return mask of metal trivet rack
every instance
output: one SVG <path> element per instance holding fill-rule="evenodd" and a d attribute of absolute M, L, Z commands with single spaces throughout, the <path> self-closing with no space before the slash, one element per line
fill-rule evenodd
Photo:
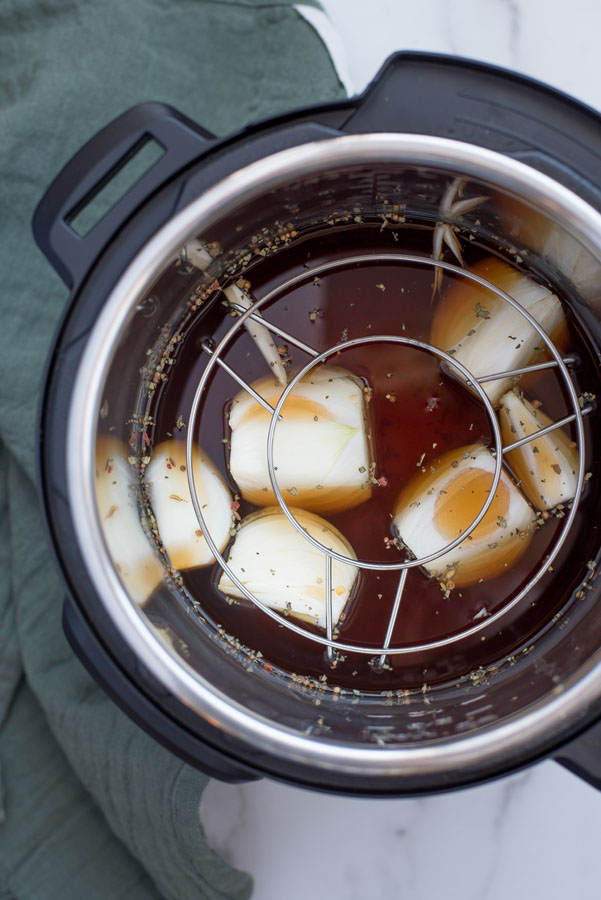
<path fill-rule="evenodd" d="M 202 532 L 219 564 L 243 595 L 279 624 L 304 637 L 326 647 L 328 658 L 333 659 L 335 651 L 368 654 L 384 664 L 386 656 L 419 652 L 452 644 L 487 628 L 517 604 L 545 574 L 558 554 L 573 523 L 583 486 L 585 473 L 583 417 L 593 409 L 587 406 L 582 409 L 568 368 L 576 361 L 570 357 L 564 358 L 534 318 L 511 296 L 485 279 L 454 264 L 417 255 L 401 253 L 367 253 L 338 259 L 311 267 L 278 285 L 247 309 L 232 303 L 227 305 L 240 314 L 234 324 L 215 347 L 206 342 L 202 347 L 210 358 L 196 389 L 192 405 L 187 437 L 187 473 L 192 502 Z M 433 354 L 461 374 L 483 402 L 492 427 L 494 442 L 495 469 L 488 497 L 471 523 L 457 538 L 429 556 L 388 563 L 376 563 L 344 556 L 326 547 L 306 532 L 289 509 L 277 483 L 273 457 L 275 433 L 286 400 L 300 380 L 313 369 L 341 351 L 370 343 L 385 343 L 417 348 Z M 339 343 L 321 353 L 260 315 L 259 310 L 282 292 L 312 277 L 346 266 L 369 262 L 392 262 L 417 264 L 447 270 L 482 286 L 513 306 L 538 333 L 552 356 L 550 361 L 476 377 L 454 357 L 425 342 L 397 335 L 370 335 Z M 464 541 L 480 522 L 493 501 L 504 465 L 504 456 L 510 451 L 571 422 L 576 426 L 579 461 L 576 491 L 554 548 L 521 591 L 485 620 L 447 637 L 408 646 L 390 646 L 400 608 L 408 570 L 432 561 Z M 196 490 L 192 460 L 197 419 L 209 377 L 215 366 L 219 366 L 271 414 L 266 453 L 271 484 L 281 510 L 303 538 L 324 554 L 326 617 L 325 636 L 313 633 L 284 617 L 263 603 L 242 584 L 219 551 L 206 524 Z M 344 643 L 333 637 L 332 593 L 332 559 L 363 569 L 378 570 L 398 570 L 400 575 L 384 638 L 380 647 Z M 566 387 L 574 412 L 526 437 L 504 446 L 494 409 L 481 385 L 486 382 L 557 367 Z M 222 359 L 222 354 L 247 321 L 251 319 L 306 354 L 310 359 L 288 383 L 274 408 Z"/>

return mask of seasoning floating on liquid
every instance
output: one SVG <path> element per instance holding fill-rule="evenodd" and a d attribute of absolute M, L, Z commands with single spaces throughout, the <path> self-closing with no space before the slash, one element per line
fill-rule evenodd
<path fill-rule="evenodd" d="M 443 294 L 435 312 L 430 335 L 431 343 L 454 356 L 477 377 L 522 367 L 534 361 L 541 361 L 545 345 L 535 328 L 509 303 L 486 288 L 463 278 L 454 282 Z M 567 327 L 559 299 L 545 287 L 497 258 L 489 257 L 473 265 L 472 271 L 501 289 L 518 302 L 542 327 L 553 341 L 557 341 L 561 333 Z M 511 377 L 482 384 L 493 405 L 497 405 L 502 395 L 513 384 Z"/>
<path fill-rule="evenodd" d="M 579 456 L 577 448 L 560 427 L 507 453 L 507 462 L 521 483 L 522 488 L 537 509 L 550 509 L 573 498 L 576 490 Z M 552 420 L 525 398 L 512 390 L 502 396 L 499 414 L 504 445 L 508 445 L 551 424 Z"/>
<path fill-rule="evenodd" d="M 126 444 L 116 438 L 99 436 L 96 443 L 96 498 L 100 523 L 110 555 L 122 581 L 130 596 L 139 604 L 145 603 L 162 579 L 163 570 L 154 546 L 144 532 L 141 523 L 137 500 L 137 473 L 128 462 L 129 450 Z"/>
<path fill-rule="evenodd" d="M 422 558 L 440 550 L 465 531 L 481 509 L 489 494 L 495 467 L 495 460 L 489 450 L 481 444 L 472 444 L 447 453 L 435 460 L 427 472 L 417 474 L 402 491 L 396 503 L 393 518 L 398 534 L 416 557 Z M 433 575 L 444 578 L 459 587 L 500 574 L 515 563 L 524 553 L 534 531 L 533 511 L 514 483 L 502 472 L 494 499 L 481 522 L 462 542 L 424 567 Z"/>
<path fill-rule="evenodd" d="M 208 565 L 215 560 L 203 535 L 192 504 L 187 477 L 185 444 L 181 441 L 169 440 L 158 445 L 150 462 L 145 469 L 145 478 L 149 497 L 161 540 L 174 568 L 185 569 Z M 221 552 L 227 542 L 232 522 L 232 497 L 217 469 L 203 452 L 197 448 L 194 463 L 195 485 L 202 512 L 213 539 Z"/>
<path fill-rule="evenodd" d="M 324 628 L 326 623 L 325 571 L 326 557 L 324 553 L 311 545 L 289 521 L 279 507 L 270 507 L 244 518 L 229 553 L 228 564 L 241 583 L 259 600 L 269 607 Z M 353 548 L 338 530 L 320 517 L 300 509 L 290 508 L 293 514 L 302 527 L 314 538 L 326 547 L 351 558 L 356 558 Z M 357 567 L 332 559 L 332 599 L 333 625 L 337 622 L 350 597 L 358 572 Z M 219 582 L 218 589 L 230 597 L 247 599 L 224 571 Z"/>
<path fill-rule="evenodd" d="M 324 366 L 312 371 L 297 384 L 283 406 L 274 441 L 274 460 L 277 481 L 285 500 L 310 511 L 334 513 L 354 507 L 368 499 L 372 493 L 368 478 L 370 460 L 366 430 L 363 382 L 341 368 Z M 245 499 L 259 506 L 267 506 L 276 503 L 267 468 L 267 440 L 271 415 L 245 391 L 241 391 L 233 400 L 229 418 L 231 437 L 230 471 Z M 284 389 L 269 376 L 254 383 L 253 387 L 273 408 Z"/>

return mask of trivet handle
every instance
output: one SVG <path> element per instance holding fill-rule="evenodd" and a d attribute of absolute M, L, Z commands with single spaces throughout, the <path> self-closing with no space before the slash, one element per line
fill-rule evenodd
<path fill-rule="evenodd" d="M 601 720 L 590 727 L 581 735 L 560 749 L 554 756 L 555 761 L 596 788 L 601 790 Z"/>
<path fill-rule="evenodd" d="M 109 696 L 132 720 L 171 752 L 207 775 L 229 783 L 242 783 L 259 780 L 260 776 L 222 751 L 214 748 L 185 728 L 145 694 L 142 688 L 160 693 L 163 702 L 169 702 L 170 696 L 167 691 L 155 683 L 147 669 L 138 663 L 137 676 L 141 684 L 135 683 L 117 663 L 94 633 L 76 602 L 68 595 L 64 599 L 62 625 L 70 645 L 83 665 Z"/>
<path fill-rule="evenodd" d="M 137 208 L 172 176 L 209 149 L 215 137 L 169 106 L 155 102 L 138 105 L 127 111 L 95 135 L 67 164 L 56 178 L 37 207 L 33 220 L 33 232 L 37 244 L 68 287 L 75 288 L 79 285 L 100 253 Z M 72 226 L 73 220 L 123 168 L 131 160 L 152 140 L 162 148 L 163 153 L 85 234 L 79 235 Z"/>

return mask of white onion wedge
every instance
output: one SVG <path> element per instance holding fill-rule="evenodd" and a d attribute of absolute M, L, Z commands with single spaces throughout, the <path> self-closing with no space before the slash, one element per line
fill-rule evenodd
<path fill-rule="evenodd" d="M 168 440 L 155 447 L 153 456 L 145 471 L 148 494 L 155 518 L 159 534 L 172 565 L 181 570 L 209 565 L 214 562 L 214 557 L 202 534 L 192 503 L 187 478 L 185 445 L 182 441 Z M 213 539 L 221 552 L 227 542 L 232 523 L 232 497 L 219 472 L 210 460 L 201 450 L 196 449 L 194 461 L 194 471 L 196 488 L 203 515 Z"/>
<path fill-rule="evenodd" d="M 541 214 L 525 204 L 500 194 L 496 199 L 496 204 L 500 211 L 504 229 L 519 247 L 534 251 L 544 258 L 569 281 L 593 307 L 598 309 L 601 302 L 601 266 L 598 259 L 564 228 L 559 227 L 546 216 Z"/>
<path fill-rule="evenodd" d="M 99 519 L 110 556 L 129 595 L 137 603 L 143 606 L 162 579 L 163 569 L 156 550 L 142 528 L 137 501 L 137 475 L 128 461 L 128 449 L 126 444 L 116 438 L 99 435 L 96 444 L 96 496 Z"/>
<path fill-rule="evenodd" d="M 601 267 L 597 259 L 566 232 L 550 229 L 539 250 L 543 256 L 551 261 L 556 268 L 569 279 L 585 298 L 592 301 L 598 307 L 601 296 Z"/>
<path fill-rule="evenodd" d="M 282 420 L 277 424 L 274 443 L 274 462 L 278 484 L 285 499 L 297 506 L 316 512 L 336 512 L 356 506 L 370 497 L 369 470 L 369 450 L 366 432 L 363 383 L 342 368 L 324 366 L 312 371 L 297 384 L 282 408 Z M 267 463 L 267 439 L 271 415 L 245 391 L 241 391 L 233 401 L 229 419 L 231 438 L 230 471 L 244 498 L 259 506 L 273 505 L 276 501 L 269 478 Z M 270 376 L 253 383 L 253 387 L 273 408 L 284 390 Z"/>
<path fill-rule="evenodd" d="M 269 607 L 324 628 L 326 623 L 325 573 L 326 555 L 311 545 L 288 520 L 279 507 L 270 507 L 252 514 L 244 519 L 229 553 L 228 564 L 236 576 L 255 597 Z M 299 509 L 291 508 L 292 513 L 303 528 L 313 537 L 329 549 L 352 558 L 356 558 L 353 548 L 340 532 L 322 518 Z M 358 572 L 356 566 L 332 560 L 332 601 L 333 625 L 338 622 L 351 594 Z M 218 589 L 230 597 L 247 599 L 224 571 L 219 582 Z"/>
<path fill-rule="evenodd" d="M 550 509 L 573 498 L 576 490 L 579 457 L 578 450 L 568 436 L 560 427 L 553 431 L 507 453 L 507 462 L 517 477 L 524 492 L 538 509 Z M 499 414 L 504 444 L 509 444 L 552 424 L 552 420 L 539 409 L 535 408 L 530 402 L 512 390 L 502 396 Z"/>
<path fill-rule="evenodd" d="M 422 558 L 440 550 L 466 530 L 479 512 L 488 496 L 494 475 L 495 461 L 489 450 L 481 444 L 472 444 L 447 453 L 437 459 L 431 466 L 436 470 L 417 474 L 399 495 L 392 518 L 400 537 L 417 558 Z M 459 587 L 500 574 L 515 563 L 524 552 L 534 531 L 532 509 L 509 477 L 502 471 L 494 500 L 480 523 L 463 542 L 426 565 L 427 571 L 434 576 L 452 582 Z"/>
<path fill-rule="evenodd" d="M 284 387 L 287 383 L 287 374 L 281 357 L 278 351 L 272 335 L 266 327 L 249 318 L 246 321 L 245 326 L 265 360 L 273 371 L 273 375 Z M 196 240 L 186 245 L 186 252 L 189 260 L 202 271 L 206 271 L 213 259 L 208 250 Z M 230 285 L 224 289 L 224 294 L 230 303 L 239 305 L 245 310 L 249 309 L 254 302 L 248 294 L 236 285 Z"/>
<path fill-rule="evenodd" d="M 516 309 L 484 287 L 461 278 L 454 282 L 440 300 L 434 316 L 430 338 L 431 343 L 454 356 L 477 377 L 522 367 L 532 362 L 542 360 L 545 346 L 541 337 Z M 476 264 L 472 271 L 499 287 L 520 303 L 555 342 L 566 327 L 565 319 L 559 299 L 545 287 L 498 259 L 491 257 Z M 512 377 L 487 382 L 482 385 L 493 404 L 497 405 L 501 397 L 512 385 Z"/>

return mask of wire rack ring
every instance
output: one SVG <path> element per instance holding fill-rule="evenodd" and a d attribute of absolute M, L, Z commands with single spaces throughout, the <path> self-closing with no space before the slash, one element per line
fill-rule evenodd
<path fill-rule="evenodd" d="M 513 298 L 500 288 L 478 275 L 453 264 L 413 254 L 395 253 L 368 253 L 330 261 L 313 266 L 277 285 L 247 309 L 230 304 L 240 315 L 215 348 L 203 346 L 210 357 L 200 379 L 192 402 L 186 443 L 187 473 L 192 503 L 205 539 L 220 566 L 244 596 L 280 625 L 325 647 L 331 659 L 334 650 L 380 656 L 381 663 L 386 656 L 420 652 L 449 645 L 486 629 L 516 605 L 546 573 L 559 552 L 573 523 L 583 486 L 585 471 L 583 417 L 590 409 L 582 409 L 567 366 L 572 360 L 564 360 L 550 338 L 534 318 Z M 345 348 L 374 341 L 383 341 L 414 346 L 433 353 L 460 372 L 482 400 L 492 424 L 495 443 L 495 474 L 489 496 L 468 528 L 454 541 L 428 557 L 396 563 L 377 564 L 356 560 L 336 553 L 308 535 L 289 510 L 277 484 L 273 462 L 275 431 L 286 399 L 302 377 L 331 355 Z M 483 287 L 512 306 L 538 333 L 553 358 L 547 362 L 477 377 L 449 354 L 424 342 L 396 335 L 372 335 L 338 344 L 321 353 L 259 314 L 259 310 L 277 296 L 306 280 L 341 267 L 382 261 L 423 265 L 451 272 Z M 522 590 L 486 619 L 449 636 L 417 644 L 390 647 L 390 644 L 409 568 L 433 560 L 466 539 L 481 520 L 492 502 L 501 474 L 504 454 L 570 422 L 575 423 L 579 457 L 579 463 L 575 495 L 554 547 Z M 325 555 L 326 635 L 316 634 L 282 616 L 253 595 L 230 568 L 213 539 L 205 521 L 197 494 L 193 466 L 194 437 L 199 412 L 210 374 L 217 365 L 224 370 L 271 413 L 267 450 L 270 480 L 280 507 L 297 530 Z M 332 559 L 363 568 L 401 570 L 384 640 L 379 647 L 345 643 L 333 638 L 331 589 Z M 525 438 L 503 447 L 498 424 L 491 403 L 481 385 L 496 379 L 556 367 L 566 386 L 573 413 Z M 270 406 L 220 357 L 248 319 L 258 321 L 275 335 L 279 336 L 309 355 L 311 359 L 286 386 L 274 409 Z"/>
<path fill-rule="evenodd" d="M 282 393 L 273 411 L 268 433 L 266 454 L 270 481 L 280 507 L 290 522 L 303 537 L 317 549 L 337 561 L 361 568 L 380 571 L 389 570 L 401 570 L 427 564 L 453 549 L 468 538 L 484 517 L 493 502 L 502 471 L 502 438 L 493 407 L 485 391 L 468 369 L 450 355 L 434 346 L 419 340 L 397 335 L 370 335 L 337 344 L 315 357 L 292 378 Z M 351 348 L 373 343 L 389 343 L 416 348 L 433 354 L 460 372 L 468 383 L 472 384 L 485 407 L 492 427 L 495 447 L 495 469 L 487 497 L 477 514 L 459 536 L 437 551 L 428 556 L 391 563 L 376 563 L 352 558 L 334 551 L 312 537 L 295 518 L 284 499 L 277 481 L 273 456 L 276 428 L 287 398 L 301 380 L 316 366 L 326 362 L 328 358 Z"/>

